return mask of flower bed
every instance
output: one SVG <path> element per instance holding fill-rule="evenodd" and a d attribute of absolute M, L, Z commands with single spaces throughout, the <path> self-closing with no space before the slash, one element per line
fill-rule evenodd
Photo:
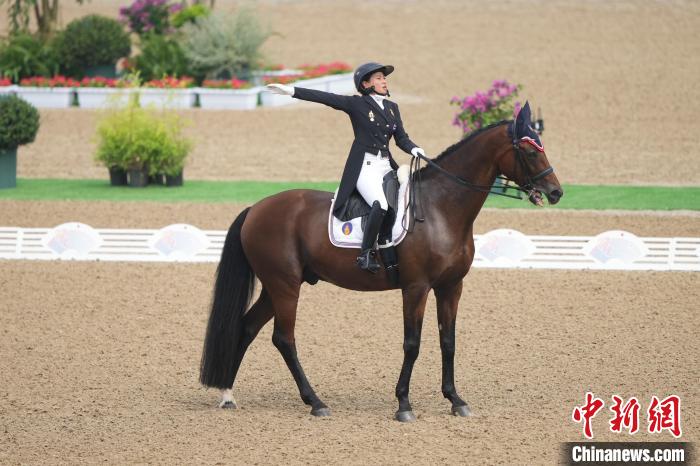
<path fill-rule="evenodd" d="M 349 93 L 354 91 L 354 85 L 352 77 L 352 70 L 349 65 L 342 62 L 334 62 L 327 64 L 322 64 L 313 66 L 307 65 L 301 65 L 299 68 L 303 70 L 303 79 L 296 84 L 300 87 L 319 90 L 336 93 Z"/>
<path fill-rule="evenodd" d="M 10 79 L 6 78 L 0 78 L 0 95 L 7 95 L 13 93 L 14 93 L 15 87 L 12 83 Z"/>
<path fill-rule="evenodd" d="M 56 76 L 52 78 L 40 77 L 34 77 L 22 79 L 19 86 L 15 90 L 18 96 L 35 106 L 41 108 L 66 108 L 71 106 L 74 98 L 74 88 L 80 85 L 78 82 L 70 78 L 66 78 L 62 76 Z"/>
<path fill-rule="evenodd" d="M 257 106 L 258 98 L 261 88 L 252 86 L 251 82 L 234 79 L 229 80 L 205 80 L 202 86 L 195 91 L 199 94 L 199 100 L 201 108 L 208 109 L 221 109 L 244 110 L 253 109 Z"/>
<path fill-rule="evenodd" d="M 193 89 L 194 82 L 192 78 L 185 77 L 181 78 L 165 77 L 165 78 L 146 82 L 143 87 L 139 91 L 139 101 L 142 106 L 153 106 L 175 108 L 189 108 L 194 106 L 196 95 L 195 89 Z"/>
<path fill-rule="evenodd" d="M 122 107 L 126 105 L 131 97 L 136 91 L 133 83 L 127 80 L 96 77 L 91 78 L 87 77 L 80 81 L 80 87 L 75 88 L 78 96 L 79 106 L 83 108 L 104 108 L 109 106 Z"/>
<path fill-rule="evenodd" d="M 303 71 L 305 78 L 309 79 L 323 77 L 333 75 L 352 73 L 350 66 L 342 62 L 333 62 L 328 64 L 312 65 L 307 65 L 305 64 L 298 67 Z"/>
<path fill-rule="evenodd" d="M 313 65 L 302 65 L 298 67 L 299 71 L 285 70 L 294 72 L 284 74 L 280 72 L 276 74 L 270 73 L 263 77 L 264 84 L 274 83 L 289 84 L 304 88 L 336 93 L 350 93 L 354 91 L 354 86 L 352 76 L 352 71 L 349 65 L 341 62 L 334 62 L 329 64 Z M 264 91 L 261 96 L 262 106 L 281 106 L 290 104 L 296 101 L 290 96 L 279 95 Z"/>

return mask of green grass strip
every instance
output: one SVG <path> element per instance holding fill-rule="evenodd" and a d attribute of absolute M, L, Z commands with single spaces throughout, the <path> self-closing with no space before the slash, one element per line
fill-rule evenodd
<path fill-rule="evenodd" d="M 152 201 L 159 202 L 248 203 L 257 201 L 268 196 L 285 190 L 301 188 L 331 191 L 336 189 L 336 184 L 327 182 L 209 181 L 186 181 L 182 187 L 169 187 L 152 185 L 142 188 L 110 186 L 108 181 L 98 180 L 38 179 L 17 179 L 17 189 L 0 189 L 0 199 L 33 200 L 92 200 L 115 201 Z"/>
<path fill-rule="evenodd" d="M 567 209 L 616 210 L 700 210 L 700 187 L 670 187 L 648 186 L 596 185 L 563 185 L 564 196 L 555 208 Z M 519 207 L 538 208 L 529 202 L 520 202 L 499 196 L 491 196 L 486 203 L 486 207 L 507 208 Z"/>
<path fill-rule="evenodd" d="M 131 201 L 231 203 L 251 203 L 280 191 L 301 188 L 334 191 L 338 182 L 282 182 L 260 181 L 185 181 L 184 187 L 149 186 L 145 188 L 111 187 L 107 181 L 99 180 L 28 179 L 18 179 L 17 188 L 0 189 L 0 199 L 23 200 L 80 200 Z M 700 210 L 700 187 L 610 186 L 564 185 L 565 196 L 555 208 L 604 210 L 608 209 L 631 210 Z M 491 195 L 486 204 L 487 207 L 502 208 L 537 208 L 526 201 L 520 201 Z"/>

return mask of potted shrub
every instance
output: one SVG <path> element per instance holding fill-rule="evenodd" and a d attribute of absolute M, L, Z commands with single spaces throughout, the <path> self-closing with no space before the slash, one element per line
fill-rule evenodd
<path fill-rule="evenodd" d="M 182 135 L 183 123 L 177 114 L 170 112 L 159 112 L 137 106 L 133 101 L 127 108 L 115 110 L 105 115 L 99 123 L 97 128 L 98 144 L 95 159 L 110 170 L 110 174 L 118 168 L 126 171 L 129 186 L 142 187 L 147 185 L 149 177 L 161 173 L 181 174 L 185 159 L 191 147 L 190 141 Z"/>
<path fill-rule="evenodd" d="M 189 64 L 181 47 L 174 37 L 157 35 L 153 32 L 142 37 L 139 46 L 140 50 L 140 54 L 128 61 L 127 70 L 132 73 L 137 73 L 142 81 L 147 81 L 167 76 L 190 76 Z"/>
<path fill-rule="evenodd" d="M 197 91 L 201 108 L 208 109 L 226 109 L 243 110 L 256 108 L 258 101 L 258 95 L 261 90 L 259 87 L 253 87 L 250 82 L 234 78 L 229 80 L 204 80 L 202 86 Z"/>
<path fill-rule="evenodd" d="M 70 22 L 64 31 L 58 35 L 55 41 L 55 46 L 64 74 L 79 79 L 85 76 L 93 76 L 116 77 L 116 63 L 120 58 L 129 56 L 131 49 L 131 43 L 128 35 L 117 20 L 97 15 L 89 15 Z"/>
<path fill-rule="evenodd" d="M 191 149 L 191 142 L 180 135 L 179 132 L 173 133 L 162 140 L 162 157 L 160 165 L 157 169 L 165 175 L 165 182 L 166 186 L 183 186 L 183 175 L 185 160 Z"/>
<path fill-rule="evenodd" d="M 21 79 L 19 86 L 15 90 L 18 96 L 24 99 L 33 105 L 40 108 L 66 108 L 71 106 L 74 96 L 74 88 L 80 84 L 76 81 L 59 75 L 51 78 L 42 77 L 42 76 Z"/>
<path fill-rule="evenodd" d="M 79 87 L 76 88 L 79 106 L 85 108 L 103 108 L 111 106 L 115 106 L 122 107 L 127 105 L 130 99 L 136 92 L 135 83 L 125 79 L 116 79 L 100 77 L 85 77 L 79 83 Z"/>
<path fill-rule="evenodd" d="M 269 28 L 261 24 L 252 8 L 244 6 L 237 8 L 235 15 L 229 16 L 213 14 L 208 16 L 200 16 L 192 23 L 185 24 L 180 30 L 181 36 L 180 43 L 194 75 L 210 79 L 229 79 L 237 77 L 249 80 L 251 71 L 261 59 L 261 48 L 263 44 L 272 34 Z"/>
<path fill-rule="evenodd" d="M 183 172 L 186 159 L 192 147 L 191 141 L 183 135 L 183 120 L 174 112 L 150 112 L 151 118 L 151 128 L 147 130 L 149 143 L 145 146 L 149 147 L 149 175 L 159 183 L 168 186 L 183 186 Z"/>
<path fill-rule="evenodd" d="M 164 78 L 147 81 L 139 91 L 139 99 L 141 106 L 152 106 L 178 108 L 189 108 L 194 105 L 196 94 L 193 88 L 194 84 L 194 80 L 188 77 L 178 78 L 165 76 Z"/>
<path fill-rule="evenodd" d="M 18 146 L 34 142 L 39 126 L 39 113 L 32 105 L 14 95 L 0 96 L 0 188 L 11 188 L 16 187 L 16 159 Z"/>

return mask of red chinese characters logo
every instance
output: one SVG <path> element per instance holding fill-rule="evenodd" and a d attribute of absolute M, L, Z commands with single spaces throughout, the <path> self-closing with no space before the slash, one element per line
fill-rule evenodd
<path fill-rule="evenodd" d="M 680 425 L 680 397 L 673 395 L 660 401 L 656 396 L 652 397 L 650 405 L 648 409 L 648 419 L 649 425 L 648 429 L 650 433 L 655 433 L 667 430 L 676 438 L 680 437 L 682 432 Z"/>
<path fill-rule="evenodd" d="M 665 430 L 669 431 L 676 439 L 682 435 L 680 406 L 681 402 L 680 397 L 672 395 L 660 400 L 657 396 L 652 396 L 647 412 L 648 432 L 652 434 L 659 433 Z M 631 397 L 626 401 L 617 395 L 613 395 L 610 410 L 613 415 L 609 422 L 611 432 L 620 433 L 626 430 L 633 436 L 639 429 L 640 403 L 636 397 Z M 589 439 L 593 438 L 592 420 L 605 404 L 602 399 L 595 397 L 593 393 L 587 392 L 583 406 L 576 406 L 573 411 L 572 418 L 574 422 L 583 423 L 583 435 Z"/>
<path fill-rule="evenodd" d="M 623 406 L 623 399 L 616 395 L 613 395 L 612 398 L 614 402 L 610 409 L 614 414 L 613 418 L 610 422 L 610 431 L 619 433 L 624 428 L 628 429 L 630 434 L 633 434 L 637 432 L 639 427 L 639 412 L 640 406 L 637 399 L 635 397 L 631 397 Z"/>
<path fill-rule="evenodd" d="M 588 439 L 593 438 L 591 420 L 605 404 L 601 399 L 595 397 L 591 392 L 587 392 L 586 397 L 586 404 L 580 407 L 575 407 L 572 414 L 572 419 L 576 422 L 583 422 L 584 426 L 583 430 L 584 434 Z"/>

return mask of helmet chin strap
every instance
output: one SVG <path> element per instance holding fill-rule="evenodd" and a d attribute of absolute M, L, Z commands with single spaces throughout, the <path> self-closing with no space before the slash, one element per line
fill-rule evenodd
<path fill-rule="evenodd" d="M 363 94 L 365 95 L 369 95 L 372 93 L 385 97 L 390 97 L 390 92 L 389 94 L 388 88 L 386 94 L 383 94 L 377 91 L 373 85 L 369 87 L 363 89 Z"/>

